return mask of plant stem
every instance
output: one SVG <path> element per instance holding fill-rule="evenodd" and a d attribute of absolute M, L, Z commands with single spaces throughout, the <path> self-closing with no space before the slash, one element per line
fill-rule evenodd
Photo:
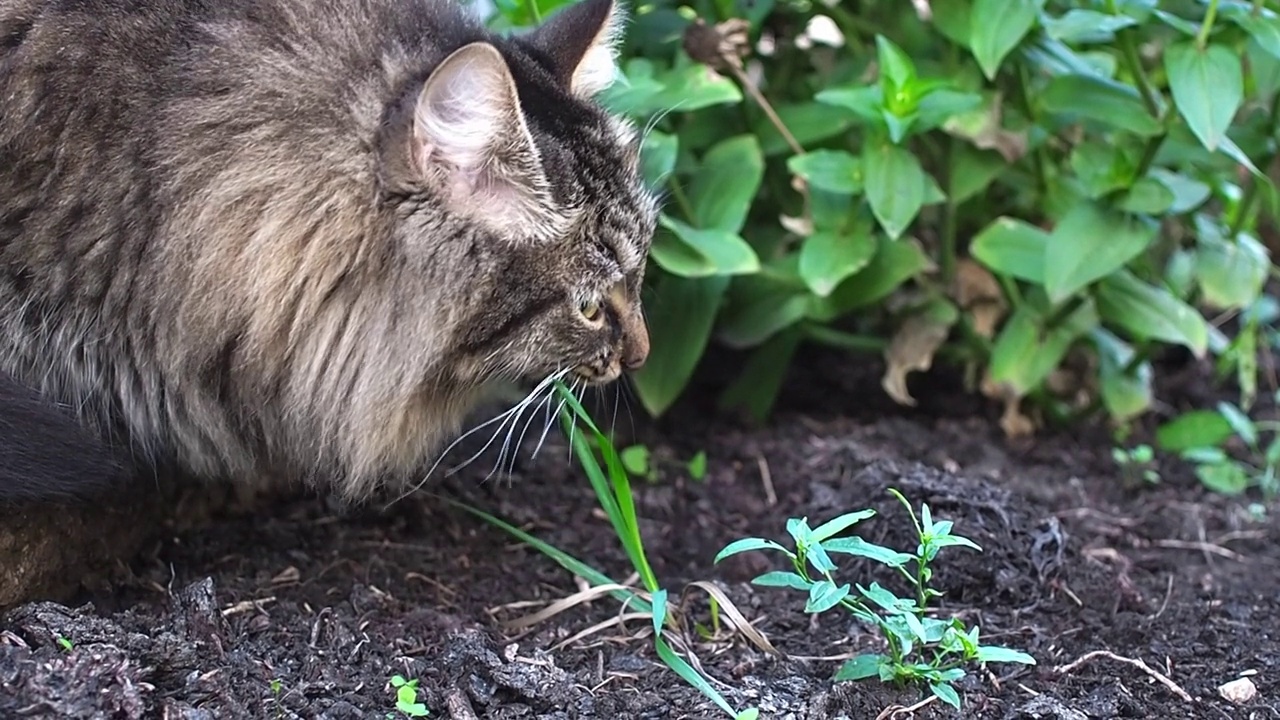
<path fill-rule="evenodd" d="M 533 20 L 536 26 L 542 24 L 542 17 L 540 9 L 538 5 L 538 0 L 528 0 L 528 2 Z"/>
<path fill-rule="evenodd" d="M 673 198 L 688 222 L 697 225 L 696 216 L 691 203 L 679 180 L 673 174 L 668 178 L 667 183 Z"/>
<path fill-rule="evenodd" d="M 1129 71 L 1134 77 L 1137 84 L 1145 106 L 1154 117 L 1160 118 L 1160 111 L 1156 93 L 1153 89 L 1149 77 L 1141 63 L 1141 59 L 1134 41 L 1132 29 L 1125 29 L 1120 31 L 1119 38 L 1124 61 Z M 1112 14 L 1119 15 L 1119 10 L 1115 0 L 1109 0 L 1108 4 L 1109 10 Z"/>
<path fill-rule="evenodd" d="M 1051 332 L 1057 329 L 1064 323 L 1083 305 L 1085 300 L 1083 295 L 1075 295 L 1066 302 L 1057 308 L 1045 321 L 1045 332 Z"/>
<path fill-rule="evenodd" d="M 1209 35 L 1215 22 L 1219 0 L 1210 0 L 1203 23 L 1195 39 L 1197 49 L 1203 51 L 1206 47 Z"/>

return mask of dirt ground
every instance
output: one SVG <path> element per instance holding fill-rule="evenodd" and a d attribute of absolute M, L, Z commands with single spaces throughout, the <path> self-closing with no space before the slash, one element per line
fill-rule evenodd
<path fill-rule="evenodd" d="M 758 705 L 766 718 L 872 720 L 921 701 L 921 694 L 868 682 L 831 684 L 841 658 L 875 646 L 875 636 L 845 616 L 806 616 L 800 593 L 749 586 L 745 580 L 777 565 L 774 557 L 749 554 L 712 566 L 715 553 L 731 540 L 754 535 L 783 540 L 786 518 L 806 516 L 816 523 L 846 511 L 874 506 L 881 515 L 858 527 L 869 540 L 906 549 L 908 522 L 886 490 L 895 487 L 981 545 L 985 552 L 943 551 L 936 578 L 942 611 L 981 625 L 984 640 L 1028 651 L 1039 665 L 974 669 L 961 687 L 965 708 L 958 714 L 936 703 L 892 717 L 1037 718 L 1280 718 L 1280 529 L 1248 512 L 1249 498 L 1229 500 L 1202 492 L 1185 468 L 1167 465 L 1160 485 L 1136 489 L 1121 484 L 1105 427 L 1010 444 L 995 427 L 996 410 L 938 378 L 915 390 L 922 406 L 907 411 L 884 400 L 874 361 L 826 354 L 798 371 L 776 416 L 762 429 L 711 418 L 708 393 L 698 393 L 658 426 L 635 423 L 637 436 L 671 462 L 654 482 L 636 484 L 644 537 L 655 571 L 675 595 L 691 581 L 715 580 L 786 657 L 771 657 L 728 635 L 696 645 L 698 659 L 735 706 Z M 454 498 L 499 515 L 622 580 L 629 564 L 558 437 L 534 460 L 525 459 L 510 477 L 485 481 L 492 458 L 395 505 L 343 510 L 309 494 L 265 500 L 189 529 L 162 532 L 145 553 L 129 561 L 108 593 L 99 589 L 75 607 L 36 602 L 0 619 L 0 718 L 333 718 L 387 718 L 394 710 L 392 674 L 420 680 L 420 698 L 434 718 L 716 718 L 724 715 L 658 661 L 642 619 L 618 624 L 619 605 L 607 598 L 575 606 L 517 635 L 502 626 L 581 589 L 569 574 L 543 555 L 441 499 Z M 1190 365 L 1165 399 L 1178 405 L 1207 398 L 1206 369 Z M 1257 686 L 1257 698 L 1238 706 L 1221 698 L 1216 688 L 1243 675 Z M 689 479 L 677 463 L 701 449 L 710 457 L 706 479 Z M 842 576 L 851 581 L 883 580 L 868 564 L 845 563 Z M 691 606 L 706 621 L 706 595 L 690 593 Z"/>

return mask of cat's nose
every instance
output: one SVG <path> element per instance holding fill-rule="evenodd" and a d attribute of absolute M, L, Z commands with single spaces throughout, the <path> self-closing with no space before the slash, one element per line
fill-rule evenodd
<path fill-rule="evenodd" d="M 649 345 L 647 333 L 642 332 L 639 337 L 632 338 L 625 347 L 622 359 L 622 365 L 628 371 L 634 371 L 639 369 L 645 364 L 649 351 Z"/>

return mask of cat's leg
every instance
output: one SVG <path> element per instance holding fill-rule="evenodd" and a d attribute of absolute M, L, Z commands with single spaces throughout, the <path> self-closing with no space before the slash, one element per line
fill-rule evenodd
<path fill-rule="evenodd" d="M 130 475 L 131 464 L 123 451 L 113 449 L 101 438 L 81 425 L 69 410 L 53 404 L 6 373 L 0 372 L 0 503 L 36 501 L 89 500 L 121 487 Z"/>

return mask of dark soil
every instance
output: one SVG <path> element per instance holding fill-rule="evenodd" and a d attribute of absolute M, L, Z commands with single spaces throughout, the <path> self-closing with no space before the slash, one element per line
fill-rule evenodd
<path fill-rule="evenodd" d="M 1249 499 L 1228 499 L 1203 492 L 1183 467 L 1164 467 L 1162 484 L 1127 488 L 1110 457 L 1111 439 L 1103 427 L 1009 443 L 994 423 L 999 412 L 939 378 L 916 390 L 922 406 L 904 411 L 882 398 L 875 363 L 825 355 L 795 379 L 770 425 L 752 430 L 709 415 L 701 392 L 660 425 L 639 427 L 639 436 L 668 462 L 654 483 L 636 487 L 644 537 L 655 572 L 676 597 L 689 582 L 713 579 L 786 657 L 770 657 L 729 632 L 694 645 L 699 661 L 735 706 L 757 705 L 765 718 L 878 718 L 922 700 L 920 692 L 867 682 L 831 684 L 840 659 L 877 646 L 869 629 L 836 614 L 808 616 L 796 591 L 752 587 L 746 580 L 777 565 L 777 558 L 751 553 L 712 566 L 719 548 L 745 535 L 783 539 L 786 519 L 807 515 L 815 524 L 843 512 L 873 506 L 881 514 L 858 528 L 871 541 L 908 549 L 910 522 L 886 490 L 895 487 L 981 545 L 984 551 L 944 550 L 934 582 L 945 594 L 940 611 L 981 625 L 984 641 L 1026 650 L 1039 665 L 974 668 L 961 686 L 965 708 L 956 714 L 937 702 L 893 717 L 1038 718 L 1280 718 L 1280 529 L 1248 512 Z M 607 597 L 574 606 L 518 634 L 503 627 L 583 588 L 547 557 L 443 499 L 452 497 L 504 518 L 622 580 L 629 567 L 584 478 L 573 468 L 563 441 L 549 444 L 502 479 L 485 480 L 492 458 L 389 508 L 339 509 L 311 495 L 272 499 L 190 529 L 163 534 L 114 586 L 77 608 L 43 602 L 17 608 L 0 621 L 0 718 L 385 718 L 394 708 L 391 675 L 419 679 L 421 699 L 436 718 L 716 718 L 724 714 L 659 662 L 643 617 L 618 622 L 619 604 Z M 1217 687 L 1244 674 L 1257 686 L 1258 696 L 1240 706 L 1220 698 Z M 1180 402 L 1207 393 L 1203 368 L 1187 366 L 1183 388 L 1164 393 Z M 851 582 L 895 581 L 866 563 L 845 563 L 842 575 Z M 711 458 L 705 481 L 688 479 L 678 463 L 700 449 Z M 691 588 L 688 606 L 700 622 L 709 620 L 706 594 Z M 1188 699 L 1154 678 L 1165 675 Z"/>

